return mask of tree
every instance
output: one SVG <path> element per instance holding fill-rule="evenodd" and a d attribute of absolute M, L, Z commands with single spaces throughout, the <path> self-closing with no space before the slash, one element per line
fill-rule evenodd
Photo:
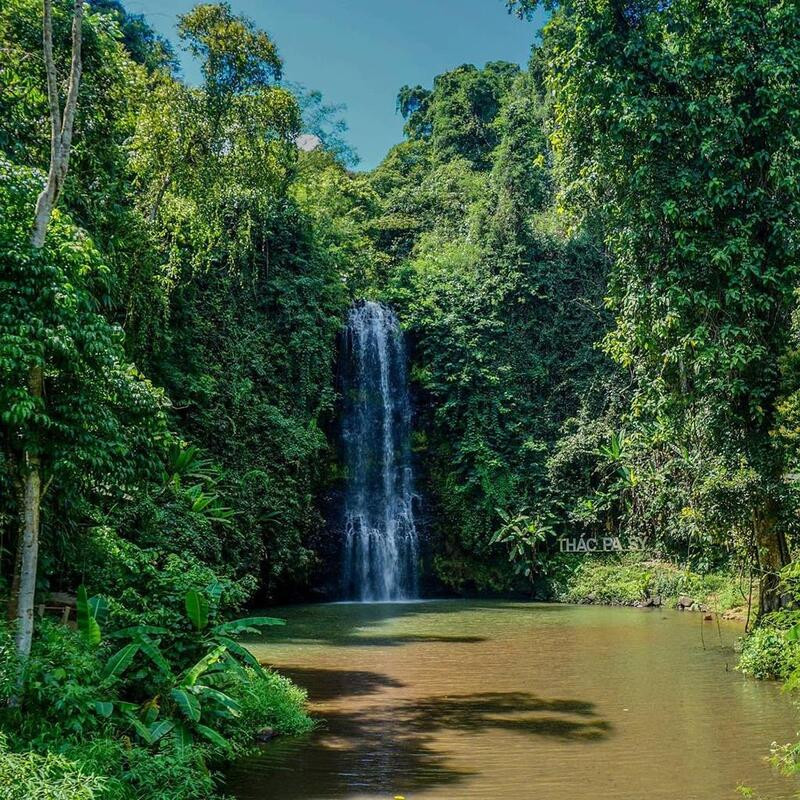
<path fill-rule="evenodd" d="M 30 244 L 35 254 L 43 248 L 53 210 L 61 192 L 68 169 L 82 67 L 81 56 L 83 0 L 75 0 L 72 27 L 72 57 L 66 101 L 62 112 L 53 49 L 52 0 L 43 0 L 43 45 L 50 116 L 51 142 L 49 171 L 45 185 L 37 198 Z M 23 663 L 30 651 L 33 632 L 33 610 L 38 560 L 41 492 L 40 453 L 35 441 L 24 454 L 25 470 L 22 504 L 22 528 L 20 538 L 19 578 L 16 616 L 17 620 L 16 643 L 17 651 Z M 27 384 L 31 401 L 34 406 L 41 406 L 44 381 L 44 364 L 41 355 L 29 368 Z"/>
<path fill-rule="evenodd" d="M 81 55 L 83 8 L 83 0 L 75 0 L 72 27 L 72 55 L 67 96 L 63 110 L 61 109 L 57 75 L 53 52 L 52 0 L 44 0 L 43 31 L 43 45 L 50 116 L 51 142 L 50 165 L 45 186 L 37 199 L 33 232 L 31 236 L 31 246 L 35 249 L 42 249 L 51 215 L 62 189 L 68 170 L 82 66 Z"/>
<path fill-rule="evenodd" d="M 431 140 L 433 157 L 440 163 L 459 157 L 465 158 L 478 168 L 486 168 L 489 164 L 489 155 L 498 142 L 497 132 L 492 124 L 498 114 L 503 96 L 507 93 L 520 70 L 517 64 L 501 61 L 487 63 L 482 69 L 466 64 L 435 77 L 432 91 L 419 86 L 401 88 L 397 98 L 397 109 L 406 120 L 405 131 L 410 138 Z"/>
<path fill-rule="evenodd" d="M 778 573 L 789 557 L 784 527 L 791 515 L 784 478 L 784 453 L 774 440 L 781 357 L 786 347 L 800 259 L 800 245 L 794 232 L 800 212 L 800 163 L 794 138 L 800 103 L 796 89 L 800 74 L 800 9 L 795 1 L 777 4 L 764 0 L 685 0 L 638 2 L 564 2 L 547 27 L 548 85 L 556 97 L 554 141 L 561 207 L 574 220 L 599 219 L 613 264 L 608 292 L 617 327 L 606 340 L 607 351 L 636 377 L 633 413 L 652 443 L 667 442 L 717 453 L 730 472 L 746 478 L 737 525 L 746 520 L 753 532 L 762 578 L 761 611 L 779 606 Z"/>
<path fill-rule="evenodd" d="M 274 43 L 266 32 L 257 30 L 253 23 L 245 17 L 232 14 L 230 5 L 226 3 L 197 5 L 189 12 L 180 17 L 178 27 L 179 35 L 193 55 L 202 61 L 202 70 L 206 90 L 212 98 L 230 94 L 242 94 L 257 91 L 280 79 L 282 70 L 282 64 Z"/>
<path fill-rule="evenodd" d="M 296 139 L 300 131 L 300 112 L 295 98 L 286 90 L 273 84 L 280 78 L 282 66 L 275 47 L 266 33 L 257 30 L 247 18 L 232 15 L 228 4 L 201 5 L 179 18 L 179 33 L 189 52 L 202 59 L 203 87 L 193 90 L 158 72 L 151 77 L 149 98 L 140 110 L 133 145 L 133 166 L 150 206 L 146 213 L 151 222 L 155 221 L 168 194 L 189 196 L 206 206 L 210 217 L 218 216 L 219 201 L 232 196 L 231 182 L 250 187 L 249 200 L 251 204 L 266 203 L 276 190 L 284 189 L 297 157 Z"/>
<path fill-rule="evenodd" d="M 100 298 L 108 298 L 113 277 L 91 238 L 56 207 L 67 173 L 81 70 L 81 3 L 74 5 L 72 23 L 72 66 L 66 105 L 60 108 L 52 42 L 52 9 L 49 0 L 45 5 L 44 46 L 51 114 L 51 163 L 43 191 L 35 171 L 0 159 L 0 206 L 4 211 L 0 224 L 0 251 L 3 267 L 0 279 L 0 426 L 5 471 L 18 496 L 20 523 L 17 566 L 10 605 L 17 622 L 16 645 L 22 669 L 31 647 L 43 500 L 50 486 L 61 500 L 118 498 L 155 475 L 166 437 L 161 396 L 125 357 L 122 331 L 100 312 Z M 36 217 L 32 234 L 30 212 L 35 199 Z"/>

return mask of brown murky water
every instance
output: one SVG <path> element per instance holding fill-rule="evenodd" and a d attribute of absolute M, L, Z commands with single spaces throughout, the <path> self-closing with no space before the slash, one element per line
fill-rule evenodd
<path fill-rule="evenodd" d="M 230 774 L 227 791 L 241 800 L 360 800 L 403 796 L 408 800 L 478 798 L 484 800 L 720 800 L 739 797 L 737 785 L 753 787 L 756 797 L 786 800 L 800 790 L 798 783 L 779 776 L 764 760 L 772 741 L 790 741 L 799 727 L 795 709 L 775 684 L 754 682 L 732 670 L 737 658 L 731 646 L 742 630 L 733 624 L 702 623 L 700 615 L 671 611 L 494 602 L 442 601 L 400 604 L 339 604 L 295 607 L 271 612 L 287 618 L 287 628 L 251 644 L 260 659 L 281 669 L 308 688 L 314 713 L 326 721 L 316 732 L 300 739 L 278 739 L 264 747 L 260 756 L 239 763 Z"/>

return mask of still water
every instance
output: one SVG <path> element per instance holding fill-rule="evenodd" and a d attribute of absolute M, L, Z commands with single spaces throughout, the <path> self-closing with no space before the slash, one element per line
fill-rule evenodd
<path fill-rule="evenodd" d="M 497 602 L 442 601 L 394 604 L 329 604 L 269 611 L 288 620 L 286 629 L 273 630 L 249 645 L 265 664 L 276 666 L 308 689 L 314 714 L 325 722 L 306 738 L 273 740 L 256 757 L 239 763 L 229 775 L 227 791 L 240 800 L 361 800 L 402 796 L 409 800 L 479 798 L 483 800 L 718 800 L 740 797 L 736 786 L 750 786 L 762 800 L 787 800 L 800 790 L 798 783 L 779 776 L 764 760 L 772 741 L 790 741 L 798 728 L 796 711 L 776 684 L 751 681 L 735 671 L 734 642 L 742 630 L 737 624 L 703 622 L 700 614 L 675 611 Z"/>

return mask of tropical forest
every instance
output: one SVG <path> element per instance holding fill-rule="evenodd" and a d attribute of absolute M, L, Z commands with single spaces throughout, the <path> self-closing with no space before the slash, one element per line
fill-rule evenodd
<path fill-rule="evenodd" d="M 384 96 L 399 131 L 373 163 L 361 164 L 340 99 L 291 81 L 269 9 L 325 6 L 342 21 L 329 39 L 356 29 L 351 3 L 161 3 L 153 16 L 129 0 L 0 0 L 0 603 L 0 798 L 6 800 L 789 800 L 800 796 L 800 240 L 800 1 L 784 0 L 471 0 L 444 23 L 478 43 L 492 34 L 476 11 L 525 40 L 525 55 L 482 61 L 479 53 L 392 84 Z M 449 3 L 369 3 L 362 17 L 414 13 L 420 37 Z M 325 69 L 334 72 L 360 57 L 355 49 Z"/>

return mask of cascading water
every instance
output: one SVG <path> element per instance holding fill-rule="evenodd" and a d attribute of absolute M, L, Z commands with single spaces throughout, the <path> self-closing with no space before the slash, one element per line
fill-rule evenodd
<path fill-rule="evenodd" d="M 407 381 L 404 339 L 393 310 L 377 302 L 365 301 L 351 309 L 345 333 L 342 372 L 344 401 L 343 418 L 344 456 L 347 474 L 343 568 L 343 590 L 345 597 L 365 601 L 402 600 L 416 597 L 418 589 L 418 540 L 413 511 L 413 477 L 410 448 L 411 407 Z"/>

